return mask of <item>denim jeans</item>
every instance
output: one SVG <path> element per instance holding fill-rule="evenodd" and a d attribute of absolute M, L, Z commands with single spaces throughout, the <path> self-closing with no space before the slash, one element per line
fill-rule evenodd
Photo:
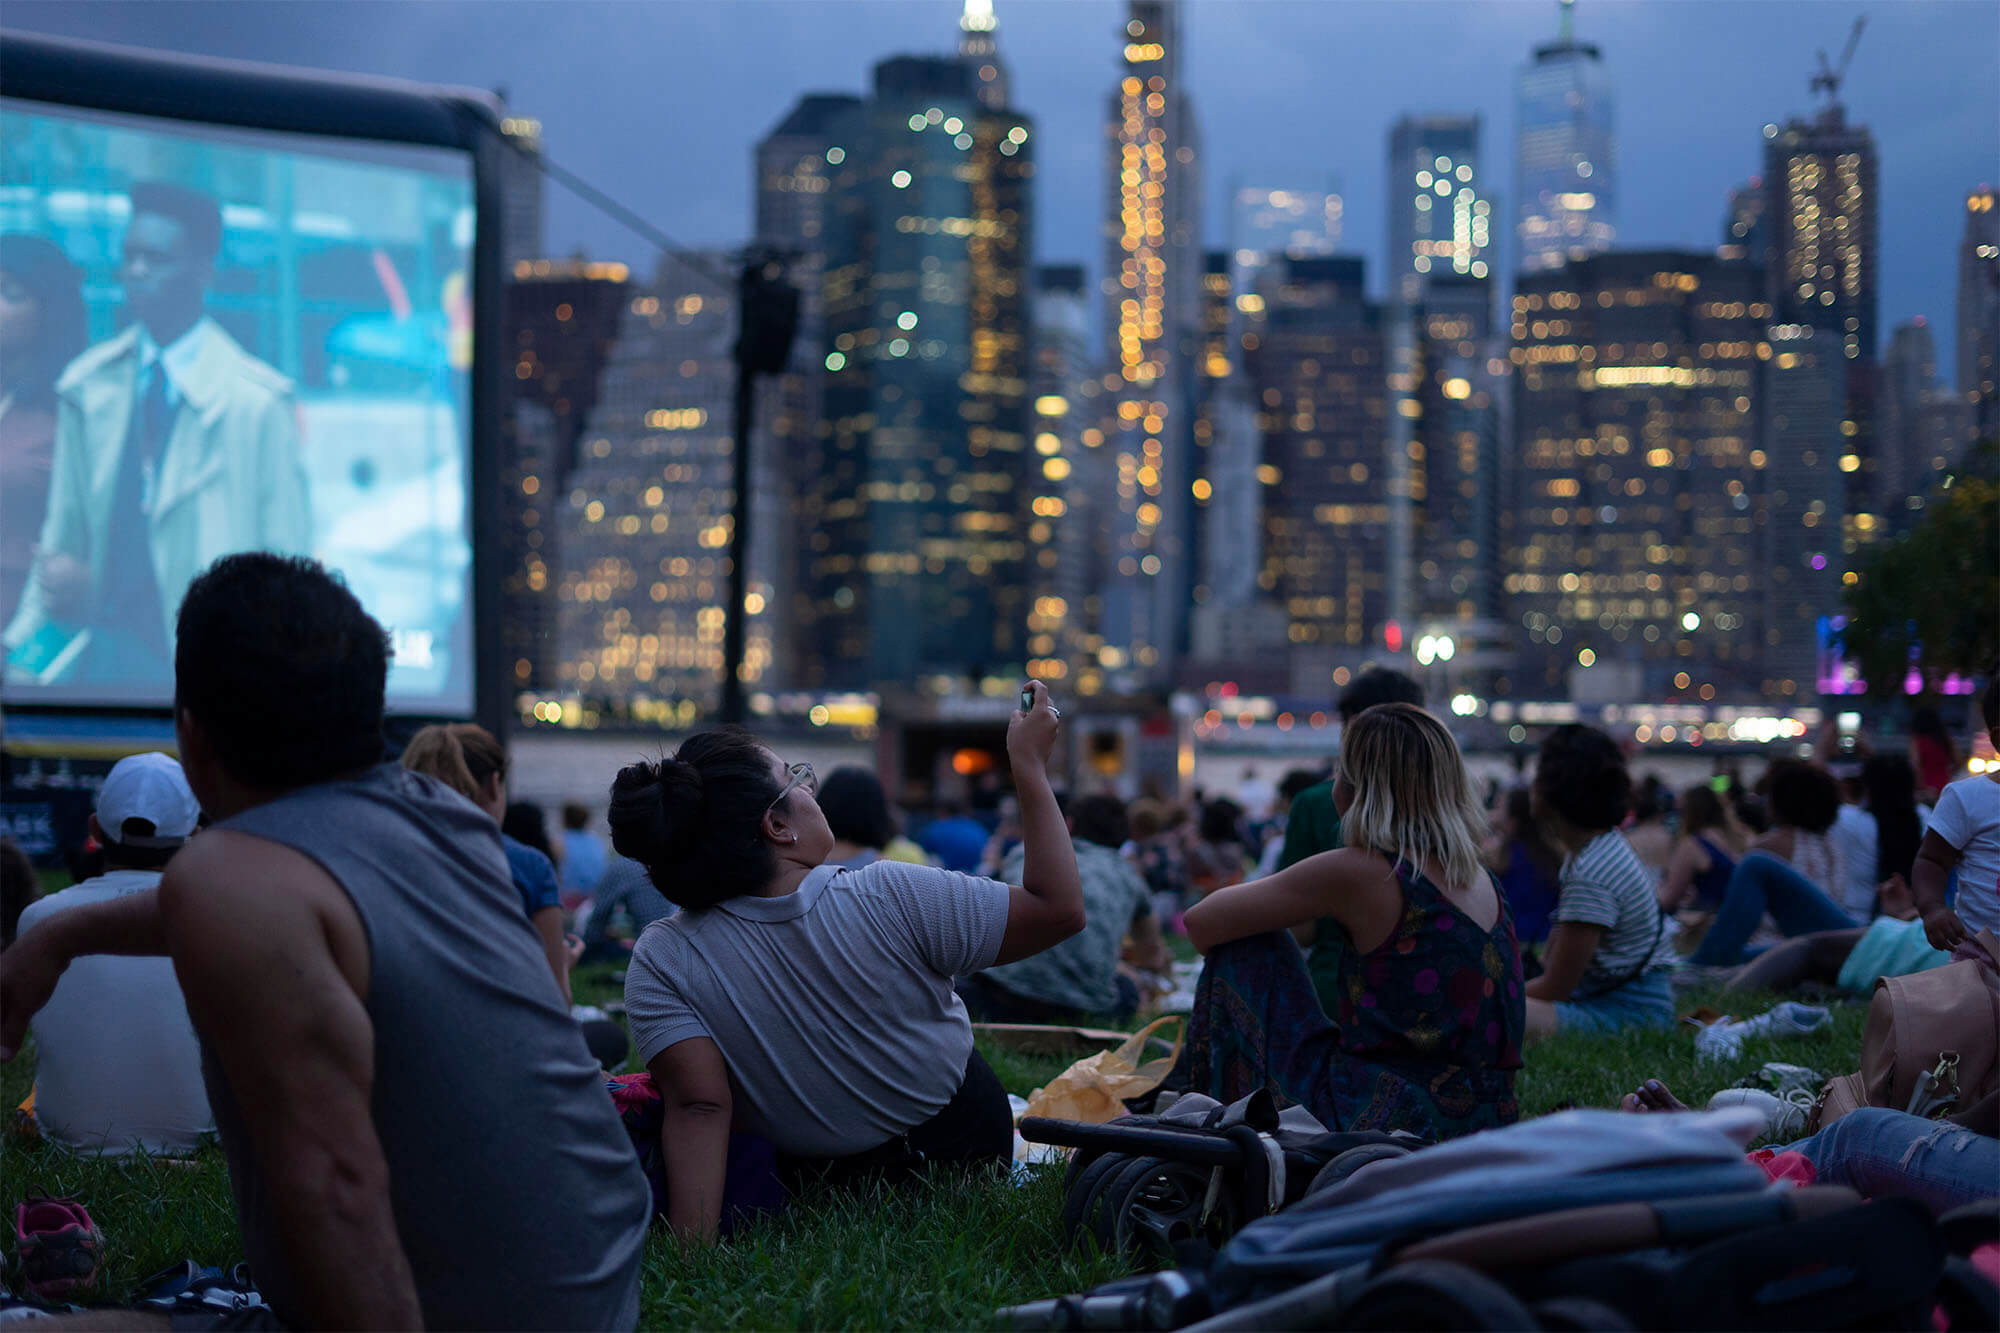
<path fill-rule="evenodd" d="M 1738 862 L 1710 929 L 1688 961 L 1703 966 L 1733 966 L 1744 962 L 1744 947 L 1768 911 L 1787 937 L 1826 931 L 1851 929 L 1855 923 L 1848 913 L 1819 888 L 1784 861 L 1766 852 L 1750 852 Z"/>
<path fill-rule="evenodd" d="M 2000 1141 L 1954 1125 L 1884 1108 L 1865 1107 L 1850 1113 L 1818 1133 L 1784 1147 L 1811 1160 L 1820 1184 L 1849 1186 L 1869 1198 L 1910 1197 L 1938 1215 L 1966 1203 L 2000 1196 Z"/>

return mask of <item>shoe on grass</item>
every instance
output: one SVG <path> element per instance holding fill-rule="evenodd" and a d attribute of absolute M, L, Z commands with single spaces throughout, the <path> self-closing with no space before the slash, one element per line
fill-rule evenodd
<path fill-rule="evenodd" d="M 76 1200 L 36 1197 L 20 1205 L 17 1210 L 17 1253 L 23 1288 L 32 1299 L 49 1304 L 65 1302 L 87 1291 L 98 1279 L 103 1257 L 103 1238 L 84 1207 Z"/>
<path fill-rule="evenodd" d="M 1758 1088 L 1725 1088 L 1715 1094 L 1705 1108 L 1711 1111 L 1733 1108 L 1744 1108 L 1755 1110 L 1765 1118 L 1766 1127 L 1763 1137 L 1784 1142 L 1795 1140 L 1803 1134 L 1809 1108 Z"/>

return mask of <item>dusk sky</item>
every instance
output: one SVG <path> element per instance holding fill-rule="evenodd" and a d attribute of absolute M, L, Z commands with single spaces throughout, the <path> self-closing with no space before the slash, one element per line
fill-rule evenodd
<path fill-rule="evenodd" d="M 167 49 L 508 90 L 512 107 L 543 122 L 545 151 L 691 246 L 729 247 L 744 240 L 751 221 L 751 149 L 804 91 L 864 91 L 874 62 L 893 53 L 949 50 L 957 41 L 958 0 L 660 0 L 620 4 L 508 2 L 81 3 L 10 0 L 0 18 L 9 27 Z M 1617 100 L 1621 247 L 1714 247 L 1729 190 L 1760 169 L 1763 125 L 1812 110 L 1807 81 L 1819 47 L 1836 57 L 1858 12 L 1869 20 L 1842 94 L 1851 120 L 1871 126 L 1881 151 L 1881 331 L 1925 315 L 1938 332 L 1940 371 L 1949 379 L 1958 246 L 1967 189 L 2000 177 L 2000 7 L 1989 0 L 1904 0 L 1866 5 L 1804 0 L 1580 0 L 1576 34 L 1602 46 Z M 1192 0 L 1182 18 L 1187 70 L 1202 133 L 1209 247 L 1226 242 L 1226 197 L 1234 184 L 1320 188 L 1337 181 L 1346 204 L 1344 250 L 1364 255 L 1379 288 L 1385 233 L 1384 173 L 1388 125 L 1403 112 L 1479 112 L 1485 117 L 1484 168 L 1511 220 L 1514 78 L 1533 45 L 1555 34 L 1554 0 Z M 1105 101 L 1117 78 L 1124 6 L 1115 0 L 996 0 L 1001 53 L 1012 75 L 1015 105 L 1036 125 L 1038 260 L 1100 263 Z M 610 219 L 551 184 L 548 246 L 651 268 L 651 248 Z"/>

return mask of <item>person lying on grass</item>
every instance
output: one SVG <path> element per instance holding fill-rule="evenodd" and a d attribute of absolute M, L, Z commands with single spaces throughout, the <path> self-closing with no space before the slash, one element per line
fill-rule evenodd
<path fill-rule="evenodd" d="M 1231 1102 L 1267 1086 L 1287 1101 L 1303 1105 L 1331 1129 L 1406 1130 L 1437 1141 L 1518 1120 L 1514 1083 L 1524 1032 L 1522 972 L 1512 922 L 1496 880 L 1478 858 L 1483 818 L 1458 749 L 1441 723 L 1413 704 L 1389 702 L 1361 711 L 1345 728 L 1333 797 L 1346 846 L 1311 856 L 1272 876 L 1217 890 L 1185 913 L 1188 937 L 1206 955 L 1181 1063 L 1170 1083 Z M 1325 1011 L 1291 928 L 1311 922 L 1339 936 L 1336 1008 Z"/>
<path fill-rule="evenodd" d="M 937 1163 L 1004 1164 L 1012 1155 L 1012 1117 L 1005 1091 L 978 1053 L 952 978 L 1033 955 L 1078 933 L 1086 920 L 1076 860 L 1045 766 L 1059 726 L 1043 686 L 1035 684 L 1033 708 L 1010 719 L 1007 746 L 1021 807 L 1025 857 L 1017 886 L 940 869 L 882 860 L 852 869 L 828 862 L 835 840 L 817 803 L 812 765 L 789 764 L 739 728 L 705 731 L 686 740 L 671 758 L 621 770 L 611 790 L 609 821 L 617 851 L 645 865 L 654 885 L 683 911 L 649 926 L 635 946 L 624 992 L 635 1043 L 664 1100 L 662 1143 L 669 1225 L 682 1239 L 710 1240 L 720 1227 L 733 1127 L 770 1142 L 780 1154 L 780 1178 L 906 1176 L 914 1166 Z"/>
<path fill-rule="evenodd" d="M 255 553 L 224 557 L 192 582 L 179 611 L 175 669 L 177 743 L 189 787 L 216 823 L 173 857 L 158 888 L 56 914 L 0 954 L 0 1059 L 8 1059 L 73 958 L 98 953 L 170 956 L 203 1050 L 207 1088 L 230 1171 L 238 1229 L 259 1289 L 285 1327 L 634 1328 L 650 1196 L 630 1143 L 512 885 L 497 823 L 443 786 L 381 760 L 389 636 L 342 583 L 313 561 Z"/>
<path fill-rule="evenodd" d="M 1935 1121 L 1901 1111 L 1867 1106 L 1850 1112 L 1816 1133 L 1753 1155 L 1753 1160 L 1770 1170 L 1782 1170 L 1786 1164 L 1769 1160 L 1775 1155 L 1796 1154 L 1810 1164 L 1810 1183 L 1847 1186 L 1870 1198 L 1909 1197 L 1940 1215 L 1963 1204 L 1995 1198 L 2000 1186 L 2000 1094 L 1990 1094 L 1964 1111 Z M 1622 1099 L 1620 1109 L 1633 1113 L 1656 1114 L 1689 1112 L 1660 1079 L 1650 1079 Z M 1788 1108 L 1775 1098 L 1760 1098 L 1781 1114 Z M 1800 1180 L 1795 1171 L 1786 1178 Z"/>

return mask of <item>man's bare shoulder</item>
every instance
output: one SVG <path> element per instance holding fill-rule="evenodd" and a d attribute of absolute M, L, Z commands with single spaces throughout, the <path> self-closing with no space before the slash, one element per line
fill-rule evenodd
<path fill-rule="evenodd" d="M 160 907 L 177 967 L 201 966 L 206 959 L 229 957 L 228 940 L 330 952 L 358 991 L 365 989 L 369 952 L 364 924 L 350 899 L 325 867 L 296 849 L 253 835 L 218 828 L 197 835 L 171 862 L 160 884 Z"/>
<path fill-rule="evenodd" d="M 275 875 L 306 890 L 317 880 L 336 893 L 339 887 L 325 869 L 310 857 L 286 845 L 259 836 L 223 828 L 210 829 L 189 840 L 171 862 L 166 873 L 168 878 L 184 880 L 195 877 L 221 891 L 251 883 L 269 884 Z"/>
<path fill-rule="evenodd" d="M 171 916 L 226 914 L 236 920 L 254 920 L 274 925 L 304 909 L 317 912 L 333 909 L 351 915 L 354 910 L 336 881 L 320 864 L 297 850 L 258 836 L 217 828 L 194 837 L 172 860 L 161 881 L 161 908 Z"/>

